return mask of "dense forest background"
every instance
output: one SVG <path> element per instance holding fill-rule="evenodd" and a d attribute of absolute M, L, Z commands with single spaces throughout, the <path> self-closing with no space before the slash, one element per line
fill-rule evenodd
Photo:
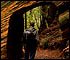
<path fill-rule="evenodd" d="M 69 42 L 67 43 L 65 42 L 69 41 L 70 38 L 69 35 L 70 32 L 68 31 L 70 30 L 69 27 L 70 22 L 69 17 L 69 2 L 67 1 L 52 1 L 53 4 L 46 5 L 40 6 L 38 6 L 34 8 L 29 10 L 30 11 L 24 12 L 23 16 L 24 22 L 24 27 L 23 25 L 24 30 L 30 27 L 30 22 L 35 22 L 35 27 L 39 32 L 39 38 L 40 42 L 39 47 L 43 49 L 50 49 L 55 50 L 59 49 L 60 50 L 64 49 L 67 45 L 63 45 L 66 44 L 70 43 Z M 6 50 L 7 38 L 9 23 L 10 16 L 16 11 L 21 9 L 22 8 L 30 6 L 34 4 L 36 4 L 41 2 L 43 1 L 37 1 L 39 2 L 35 1 L 20 1 L 22 2 L 18 1 L 1 1 L 1 58 L 6 58 Z M 57 55 L 61 55 L 59 54 L 54 54 Z M 57 59 L 59 56 L 56 57 Z M 61 53 L 60 51 L 59 53 Z M 55 55 L 54 57 L 55 59 Z M 37 58 L 39 58 L 38 56 Z"/>

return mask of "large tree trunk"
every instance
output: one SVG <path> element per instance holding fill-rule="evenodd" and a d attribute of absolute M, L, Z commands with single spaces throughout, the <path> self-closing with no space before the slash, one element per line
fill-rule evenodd
<path fill-rule="evenodd" d="M 21 40 L 23 35 L 24 27 L 24 22 L 23 15 L 18 12 L 17 12 L 13 13 L 13 14 L 10 18 L 9 26 L 8 30 L 8 34 L 7 38 L 8 36 L 7 43 L 7 56 L 9 60 L 18 59 L 20 59 L 22 55 L 23 51 L 22 53 L 22 46 L 21 42 L 22 44 Z"/>
<path fill-rule="evenodd" d="M 42 31 L 47 28 L 46 24 L 47 22 L 49 27 L 53 22 L 55 18 L 56 14 L 56 10 L 57 10 L 55 5 L 53 4 L 49 5 L 43 5 L 41 8 L 42 13 L 41 11 L 42 15 L 42 18 L 40 28 L 40 32 L 42 29 Z M 56 21 L 56 23 L 57 23 L 57 22 Z"/>
<path fill-rule="evenodd" d="M 53 3 L 53 6 L 52 3 L 49 7 L 48 12 L 47 23 L 48 21 L 48 26 L 50 26 L 54 20 L 56 15 L 56 7 Z"/>

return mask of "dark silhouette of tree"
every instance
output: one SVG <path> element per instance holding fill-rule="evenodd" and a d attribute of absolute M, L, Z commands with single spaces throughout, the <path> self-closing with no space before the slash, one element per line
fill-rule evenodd
<path fill-rule="evenodd" d="M 7 53 L 8 59 L 12 60 L 15 59 L 20 59 L 22 54 L 22 48 L 21 39 L 23 35 L 24 27 L 23 29 L 24 23 L 23 15 L 20 13 L 19 14 L 19 10 L 17 13 L 17 11 L 14 13 L 13 14 L 10 18 L 9 26 L 8 30 L 8 34 L 7 38 L 8 36 L 7 43 Z"/>
<path fill-rule="evenodd" d="M 47 22 L 49 27 L 50 26 L 54 20 L 56 15 L 57 8 L 55 4 L 52 4 L 48 5 L 44 5 L 41 7 L 42 13 L 42 18 L 40 28 L 40 32 L 42 29 L 42 31 L 47 28 L 46 24 Z M 49 6 L 49 7 L 48 8 L 48 6 Z"/>

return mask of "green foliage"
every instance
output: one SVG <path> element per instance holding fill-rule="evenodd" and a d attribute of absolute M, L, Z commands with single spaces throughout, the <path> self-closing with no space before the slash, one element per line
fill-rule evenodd
<path fill-rule="evenodd" d="M 31 27 L 30 26 L 30 22 L 35 22 L 35 27 L 37 30 L 40 26 L 40 14 L 41 16 L 40 12 L 41 14 L 40 9 L 39 7 L 35 7 L 37 8 L 33 8 L 33 9 L 28 11 L 27 13 L 26 11 L 27 17 L 26 16 L 27 20 L 27 28 Z M 25 26 L 25 21 L 24 22 L 24 28 Z M 25 19 L 25 15 L 24 18 Z"/>

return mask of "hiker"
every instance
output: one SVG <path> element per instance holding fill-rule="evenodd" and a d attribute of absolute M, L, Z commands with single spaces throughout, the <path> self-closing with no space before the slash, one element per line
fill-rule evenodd
<path fill-rule="evenodd" d="M 36 51 L 39 40 L 38 36 L 38 32 L 34 27 L 34 22 L 31 22 L 30 24 L 30 28 L 25 30 L 24 33 L 25 38 L 26 42 L 25 40 L 25 47 L 24 45 L 25 51 L 25 59 L 29 59 L 29 58 L 33 60 L 35 56 Z"/>

